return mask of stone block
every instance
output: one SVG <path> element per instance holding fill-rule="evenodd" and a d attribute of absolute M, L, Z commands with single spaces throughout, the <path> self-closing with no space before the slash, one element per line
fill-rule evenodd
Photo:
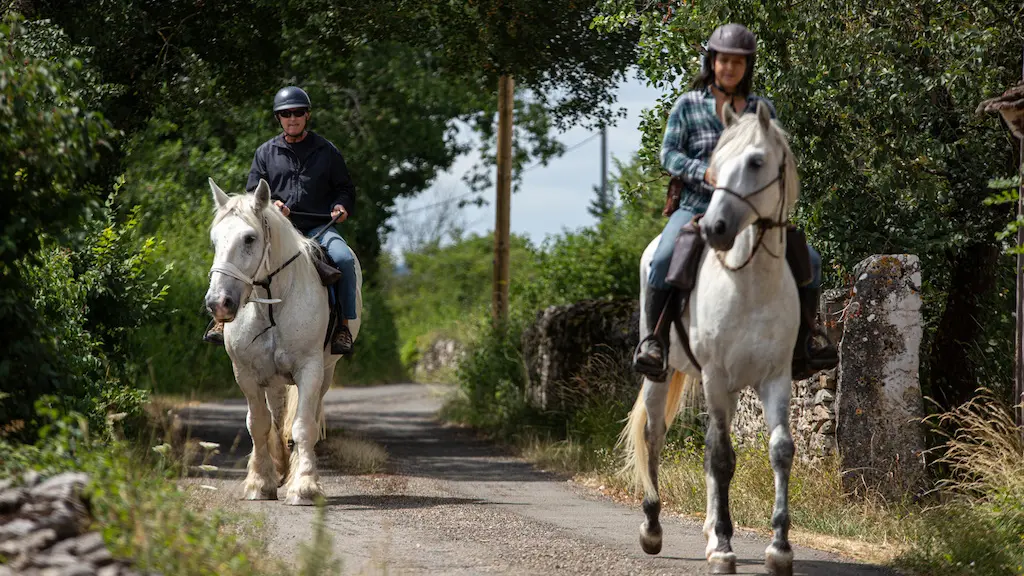
<path fill-rule="evenodd" d="M 912 255 L 876 255 L 864 260 L 855 268 L 854 293 L 845 314 L 835 406 L 837 415 L 836 436 L 848 489 L 867 487 L 877 488 L 885 495 L 895 498 L 924 489 L 928 482 L 922 455 L 925 444 L 922 426 L 923 404 L 919 379 L 919 351 L 922 335 L 921 299 L 920 295 L 921 275 L 919 259 Z"/>

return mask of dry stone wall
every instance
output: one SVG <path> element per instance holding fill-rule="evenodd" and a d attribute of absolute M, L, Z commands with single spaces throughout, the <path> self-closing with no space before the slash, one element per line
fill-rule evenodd
<path fill-rule="evenodd" d="M 43 481 L 37 473 L 27 473 L 21 486 L 14 487 L 10 481 L 0 482 L 0 556 L 4 563 L 0 565 L 0 576 L 14 575 L 35 576 L 125 576 L 139 574 L 127 562 L 113 558 L 99 532 L 89 531 L 90 518 L 87 505 L 81 498 L 81 491 L 88 481 L 88 476 L 81 473 L 64 473 Z"/>

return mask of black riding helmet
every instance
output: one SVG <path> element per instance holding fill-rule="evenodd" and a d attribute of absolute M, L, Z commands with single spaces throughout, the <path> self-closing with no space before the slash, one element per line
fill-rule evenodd
<path fill-rule="evenodd" d="M 756 53 L 756 37 L 751 31 L 741 24 L 729 23 L 719 27 L 713 32 L 708 41 L 707 49 L 720 53 L 745 55 L 750 56 Z"/>
<path fill-rule="evenodd" d="M 296 86 L 287 86 L 278 91 L 274 97 L 273 108 L 274 114 L 281 110 L 297 108 L 311 108 L 311 103 L 308 95 L 304 90 Z"/>
<path fill-rule="evenodd" d="M 707 44 L 701 72 L 695 83 L 695 87 L 702 88 L 716 83 L 713 70 L 713 63 L 717 53 L 743 55 L 747 57 L 747 68 L 743 79 L 737 89 L 737 93 L 750 94 L 757 43 L 756 37 L 747 27 L 737 23 L 727 23 L 716 28 L 709 38 Z"/>

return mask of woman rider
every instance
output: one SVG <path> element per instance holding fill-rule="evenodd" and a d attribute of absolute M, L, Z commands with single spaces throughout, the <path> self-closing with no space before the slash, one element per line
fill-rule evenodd
<path fill-rule="evenodd" d="M 728 104 L 741 113 L 756 112 L 758 102 L 765 102 L 775 118 L 772 102 L 751 93 L 756 47 L 755 35 L 743 25 L 731 23 L 718 27 L 709 38 L 701 72 L 693 83 L 692 90 L 683 94 L 674 105 L 668 118 L 661 154 L 662 166 L 673 176 L 682 180 L 683 188 L 678 208 L 671 216 L 663 231 L 650 268 L 645 311 L 648 329 L 653 331 L 670 294 L 670 287 L 666 280 L 675 241 L 682 227 L 696 215 L 706 211 L 716 184 L 716 177 L 708 162 L 723 130 L 723 107 Z M 806 378 L 815 371 L 834 367 L 838 362 L 837 352 L 831 342 L 820 348 L 809 335 L 815 332 L 814 322 L 820 297 L 821 267 L 820 254 L 808 246 L 813 276 L 809 284 L 799 287 L 802 321 L 793 359 L 793 378 Z M 634 361 L 634 370 L 656 381 L 664 380 L 663 366 L 670 322 L 665 322 L 659 335 L 644 342 Z"/>

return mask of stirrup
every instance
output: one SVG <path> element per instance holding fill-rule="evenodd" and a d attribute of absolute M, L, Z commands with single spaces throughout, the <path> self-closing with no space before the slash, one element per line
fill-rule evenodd
<path fill-rule="evenodd" d="M 804 343 L 803 356 L 793 358 L 792 371 L 792 379 L 797 380 L 804 380 L 823 370 L 829 370 L 837 367 L 839 362 L 838 353 L 838 347 L 833 343 L 824 330 L 816 326 L 808 335 Z M 815 336 L 821 337 L 827 344 L 820 348 L 811 348 Z M 819 354 L 830 349 L 835 350 L 835 356 L 824 359 L 815 355 L 815 351 Z"/>
<path fill-rule="evenodd" d="M 635 348 L 633 356 L 633 370 L 652 380 L 660 382 L 666 379 L 668 371 L 668 359 L 667 348 L 656 333 L 652 333 L 640 341 Z M 663 350 L 661 368 L 656 368 L 650 364 L 640 361 L 640 351 L 644 344 L 652 340 L 659 344 Z"/>

